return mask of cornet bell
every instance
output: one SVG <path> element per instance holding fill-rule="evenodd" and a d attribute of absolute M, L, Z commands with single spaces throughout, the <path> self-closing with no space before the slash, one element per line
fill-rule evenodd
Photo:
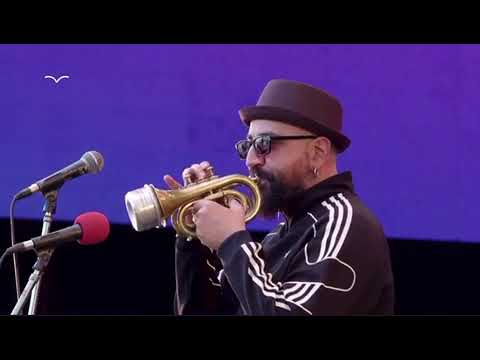
<path fill-rule="evenodd" d="M 146 185 L 142 188 L 128 192 L 125 196 L 125 202 L 129 218 L 134 229 L 139 232 L 147 230 L 164 224 L 165 220 L 162 213 L 161 208 L 158 202 L 153 185 Z"/>

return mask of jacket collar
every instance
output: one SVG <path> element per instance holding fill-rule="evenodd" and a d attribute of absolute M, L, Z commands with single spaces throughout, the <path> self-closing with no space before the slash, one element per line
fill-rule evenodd
<path fill-rule="evenodd" d="M 327 199 L 331 196 L 341 192 L 347 192 L 354 193 L 354 188 L 352 174 L 349 170 L 330 177 L 317 184 L 297 195 L 291 202 L 286 212 L 290 222 L 293 222 L 304 215 L 309 209 Z"/>

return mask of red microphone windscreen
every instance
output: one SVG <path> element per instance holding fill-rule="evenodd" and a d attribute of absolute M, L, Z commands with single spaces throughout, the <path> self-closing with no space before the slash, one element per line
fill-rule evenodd
<path fill-rule="evenodd" d="M 108 237 L 110 230 L 110 225 L 108 220 L 104 214 L 97 212 L 89 212 L 79 215 L 75 220 L 75 224 L 79 224 L 82 229 L 82 238 L 78 242 L 83 245 L 92 245 L 104 241 Z"/>

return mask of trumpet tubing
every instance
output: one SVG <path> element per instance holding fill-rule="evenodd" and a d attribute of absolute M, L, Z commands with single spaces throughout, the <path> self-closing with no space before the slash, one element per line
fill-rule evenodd
<path fill-rule="evenodd" d="M 213 170 L 209 168 L 209 177 L 198 182 L 188 184 L 183 188 L 175 190 L 167 190 L 159 189 L 150 184 L 138 189 L 128 192 L 125 196 L 125 202 L 130 221 L 134 229 L 139 232 L 153 228 L 166 225 L 166 220 L 170 217 L 173 226 L 178 234 L 189 237 L 195 237 L 195 225 L 187 220 L 191 206 L 196 201 L 202 199 L 208 199 L 228 204 L 228 200 L 231 196 L 240 201 L 246 210 L 245 221 L 251 221 L 258 213 L 261 206 L 261 196 L 256 179 L 237 174 L 221 177 L 213 176 Z M 233 189 L 237 185 L 243 185 L 250 189 L 253 195 L 251 199 L 241 192 Z"/>

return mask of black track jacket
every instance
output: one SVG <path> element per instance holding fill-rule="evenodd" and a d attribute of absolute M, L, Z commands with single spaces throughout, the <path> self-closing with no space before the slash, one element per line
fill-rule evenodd
<path fill-rule="evenodd" d="M 177 237 L 175 250 L 176 290 L 174 304 L 174 314 L 300 315 L 339 315 L 394 314 L 394 288 L 388 244 L 381 226 L 375 217 L 363 204 L 354 192 L 351 172 L 345 172 L 329 178 L 304 192 L 295 203 L 294 215 L 290 224 L 281 223 L 260 242 L 254 241 L 247 230 L 231 234 L 214 254 L 196 239 L 190 241 Z"/>

